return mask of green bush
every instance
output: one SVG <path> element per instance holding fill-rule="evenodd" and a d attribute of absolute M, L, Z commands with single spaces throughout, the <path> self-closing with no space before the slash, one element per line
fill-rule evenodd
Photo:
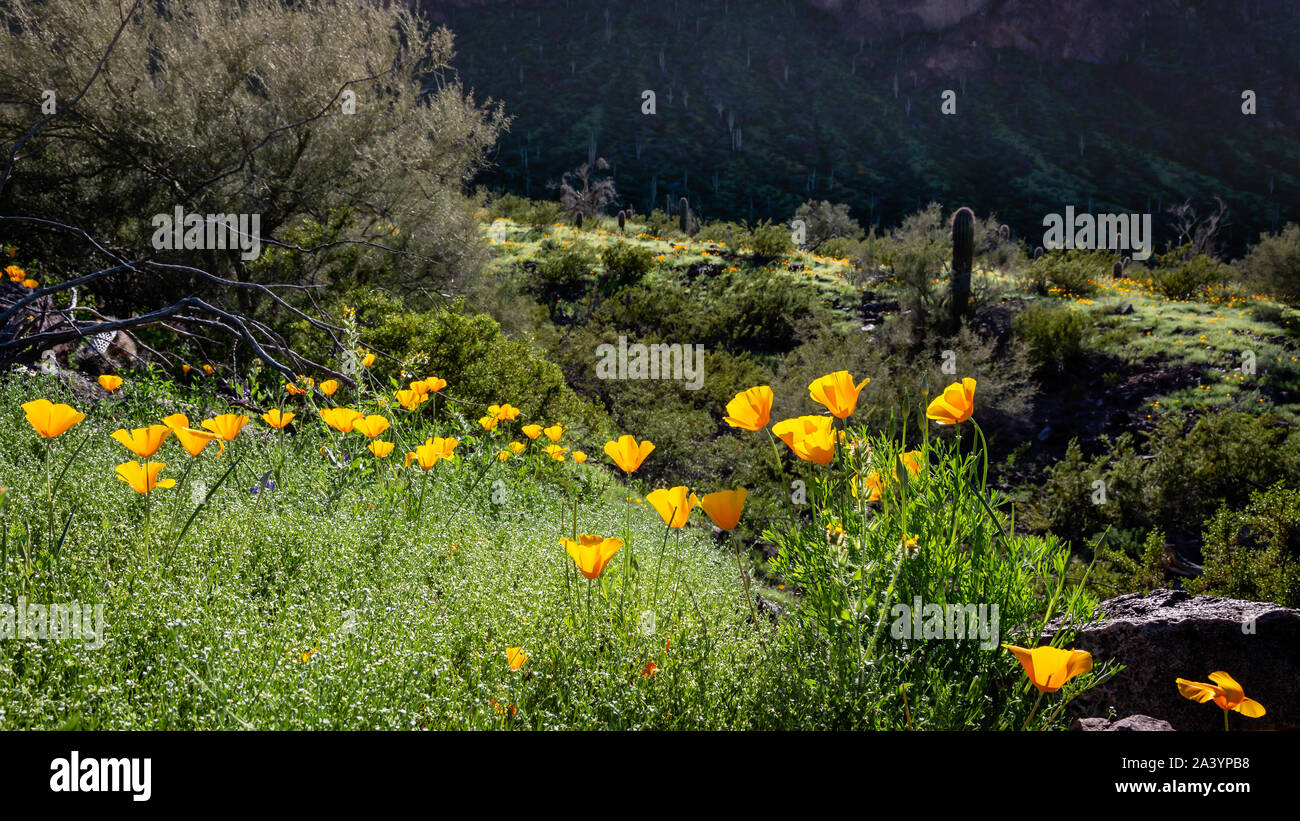
<path fill-rule="evenodd" d="M 1300 301 L 1300 225 L 1288 222 L 1278 234 L 1265 234 L 1241 263 L 1246 275 L 1247 283 L 1258 290 L 1293 303 Z"/>
<path fill-rule="evenodd" d="M 623 241 L 618 241 L 600 250 L 600 258 L 605 270 L 599 278 L 599 286 L 602 293 L 608 295 L 638 283 L 654 266 L 654 256 L 646 247 Z"/>
<path fill-rule="evenodd" d="M 597 258 L 593 250 L 585 242 L 577 241 L 563 244 L 551 239 L 546 239 L 539 246 L 533 260 L 535 267 L 530 276 L 526 276 L 524 288 L 535 296 L 550 310 L 553 321 L 558 321 L 564 316 L 565 304 L 575 302 L 587 294 L 594 282 L 593 271 L 597 263 Z"/>
<path fill-rule="evenodd" d="M 729 221 L 727 222 L 708 222 L 702 225 L 695 238 L 697 241 L 718 243 L 725 244 L 728 250 L 733 253 L 738 253 L 740 248 L 745 247 L 749 244 L 750 233 L 744 226 Z"/>
<path fill-rule="evenodd" d="M 753 227 L 749 241 L 752 259 L 759 262 L 775 260 L 793 252 L 793 244 L 789 229 L 782 225 L 774 225 L 769 221 L 765 220 Z"/>
<path fill-rule="evenodd" d="M 1080 360 L 1085 352 L 1087 341 L 1090 335 L 1091 323 L 1087 314 L 1058 305 L 1041 303 L 1032 305 L 1017 315 L 1012 324 L 1013 334 L 1027 345 L 1031 361 L 1038 367 L 1046 370 L 1063 371 Z"/>
<path fill-rule="evenodd" d="M 1055 289 L 1062 293 L 1078 297 L 1090 296 L 1097 291 L 1096 279 L 1110 277 L 1113 265 L 1118 258 L 1113 252 L 1100 250 L 1094 251 L 1074 251 L 1054 250 L 1047 253 L 1027 267 L 1024 274 L 1026 285 L 1032 290 L 1044 294 Z"/>
<path fill-rule="evenodd" d="M 847 204 L 833 204 L 827 201 L 808 200 L 796 210 L 793 219 L 804 221 L 806 228 L 806 246 L 820 251 L 824 243 L 833 238 L 856 240 L 862 236 L 861 226 L 850 216 Z"/>
<path fill-rule="evenodd" d="M 1186 256 L 1178 249 L 1158 257 L 1156 266 L 1151 273 L 1151 283 L 1154 290 L 1169 299 L 1180 300 L 1204 296 L 1211 288 L 1225 284 L 1230 278 L 1231 268 L 1205 255 Z"/>
<path fill-rule="evenodd" d="M 1250 503 L 1238 511 L 1223 506 L 1207 524 L 1204 534 L 1204 575 L 1193 583 L 1198 592 L 1259 601 L 1273 602 L 1289 607 L 1300 607 L 1300 491 L 1280 483 L 1251 495 Z"/>
<path fill-rule="evenodd" d="M 379 359 L 370 373 L 381 380 L 404 388 L 407 381 L 433 375 L 448 380 L 446 394 L 459 400 L 483 406 L 509 402 L 529 418 L 559 420 L 586 430 L 601 430 L 607 421 L 603 411 L 568 388 L 560 368 L 546 359 L 541 351 L 526 341 L 504 337 L 497 322 L 487 315 L 469 315 L 443 308 L 419 312 L 402 309 L 401 303 L 378 292 L 356 302 L 357 318 L 363 327 L 373 329 L 366 334 L 365 343 L 401 359 L 401 364 Z M 462 412 L 477 419 L 473 409 Z"/>

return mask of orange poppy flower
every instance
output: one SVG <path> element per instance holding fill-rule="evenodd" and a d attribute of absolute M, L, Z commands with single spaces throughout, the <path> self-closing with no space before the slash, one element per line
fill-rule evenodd
<path fill-rule="evenodd" d="M 837 418 L 844 419 L 850 416 L 856 408 L 859 394 L 863 386 L 869 382 L 869 377 L 855 385 L 849 371 L 839 371 L 820 377 L 809 384 L 809 391 L 812 399 L 825 407 Z"/>
<path fill-rule="evenodd" d="M 529 438 L 535 440 L 542 434 L 542 426 L 534 424 L 530 424 L 522 427 L 521 430 Z"/>
<path fill-rule="evenodd" d="M 249 421 L 246 415 L 223 414 L 202 422 L 200 426 L 210 431 L 226 442 L 232 441 Z"/>
<path fill-rule="evenodd" d="M 557 423 L 544 429 L 543 432 L 552 442 L 558 442 L 566 430 L 563 425 Z"/>
<path fill-rule="evenodd" d="M 782 421 L 772 426 L 772 432 L 776 435 L 801 459 L 825 466 L 834 459 L 835 439 L 832 418 L 823 416 L 802 416 Z"/>
<path fill-rule="evenodd" d="M 369 443 L 367 447 L 376 457 L 380 458 L 387 457 L 395 447 L 394 443 L 380 440 L 376 440 Z"/>
<path fill-rule="evenodd" d="M 577 567 L 586 579 L 595 579 L 599 577 L 611 559 L 624 544 L 620 539 L 606 538 L 596 535 L 580 534 L 578 541 L 562 538 L 560 542 L 574 561 Z"/>
<path fill-rule="evenodd" d="M 960 382 L 949 385 L 941 396 L 932 401 L 927 408 L 926 417 L 941 424 L 961 424 L 973 415 L 973 397 L 976 386 L 976 380 L 972 378 L 964 378 Z"/>
<path fill-rule="evenodd" d="M 139 457 L 147 459 L 153 456 L 172 432 L 172 428 L 164 424 L 158 424 L 129 431 L 120 429 L 110 434 L 112 438 L 125 446 Z"/>
<path fill-rule="evenodd" d="M 106 374 L 98 376 L 97 383 L 105 390 L 111 392 L 120 388 L 123 383 L 123 379 L 119 376 Z"/>
<path fill-rule="evenodd" d="M 1030 649 L 1004 644 L 1002 646 L 1012 652 L 1020 662 L 1034 687 L 1044 693 L 1055 692 L 1071 679 L 1092 670 L 1093 662 L 1091 654 L 1085 651 L 1065 649 L 1044 645 Z"/>
<path fill-rule="evenodd" d="M 332 396 L 337 391 L 339 384 L 337 380 L 331 379 L 320 383 L 319 388 L 322 393 L 327 396 Z"/>
<path fill-rule="evenodd" d="M 1259 703 L 1245 696 L 1242 688 L 1227 672 L 1217 671 L 1208 675 L 1213 684 L 1198 682 L 1177 678 L 1176 683 L 1181 695 L 1199 703 L 1213 702 L 1224 711 L 1235 711 L 1252 718 L 1265 716 L 1265 708 Z"/>
<path fill-rule="evenodd" d="M 708 494 L 699 499 L 699 504 L 716 526 L 725 531 L 729 531 L 737 526 L 743 510 L 744 503 L 747 497 L 747 491 L 743 486 L 734 490 L 720 491 Z"/>
<path fill-rule="evenodd" d="M 165 463 L 159 462 L 150 462 L 146 464 L 131 461 L 120 464 L 116 469 L 117 475 L 138 493 L 145 494 L 156 488 L 169 488 L 175 485 L 175 479 L 158 480 L 158 475 L 165 467 Z"/>
<path fill-rule="evenodd" d="M 428 399 L 426 394 L 422 394 L 414 390 L 400 390 L 395 393 L 395 397 L 406 410 L 412 411 L 419 407 L 419 405 Z"/>
<path fill-rule="evenodd" d="M 329 408 L 318 411 L 322 418 L 329 426 L 343 433 L 348 433 L 352 431 L 356 422 L 363 418 L 362 414 L 354 409 L 346 408 Z"/>
<path fill-rule="evenodd" d="M 25 413 L 27 421 L 43 438 L 56 438 L 85 419 L 85 415 L 66 404 L 55 404 L 44 398 L 25 403 L 21 406 Z"/>
<path fill-rule="evenodd" d="M 384 417 L 380 415 L 371 415 L 359 418 L 353 423 L 353 430 L 361 433 L 368 438 L 373 438 L 381 434 L 390 427 L 389 421 Z"/>
<path fill-rule="evenodd" d="M 275 429 L 282 429 L 290 423 L 297 415 L 292 412 L 284 413 L 278 408 L 264 413 L 261 417 L 267 425 Z"/>
<path fill-rule="evenodd" d="M 738 393 L 726 406 L 727 414 L 723 419 L 730 426 L 752 431 L 762 430 L 768 423 L 773 401 L 773 390 L 768 386 L 759 386 Z"/>
<path fill-rule="evenodd" d="M 506 649 L 506 656 L 509 667 L 513 671 L 518 671 L 528 659 L 529 655 L 523 651 L 521 647 L 510 647 Z"/>
<path fill-rule="evenodd" d="M 694 506 L 699 503 L 699 499 L 684 486 L 679 486 L 669 489 L 657 489 L 646 495 L 645 499 L 654 507 L 664 521 L 672 528 L 679 529 L 685 525 Z"/>
<path fill-rule="evenodd" d="M 625 434 L 616 441 L 607 442 L 604 448 L 604 452 L 616 465 L 629 474 L 636 471 L 655 447 L 648 439 L 638 443 L 633 436 Z"/>
<path fill-rule="evenodd" d="M 406 466 L 410 465 L 414 459 L 422 469 L 429 470 L 439 461 L 443 459 L 454 459 L 454 450 L 458 444 L 458 440 L 450 437 L 446 438 L 437 437 L 429 439 L 422 445 L 418 446 L 415 452 L 408 452 L 406 456 Z"/>

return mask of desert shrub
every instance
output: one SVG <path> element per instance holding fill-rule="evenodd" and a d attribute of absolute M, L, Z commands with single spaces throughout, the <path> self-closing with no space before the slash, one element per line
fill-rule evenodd
<path fill-rule="evenodd" d="M 1077 442 L 1072 442 L 1064 458 L 1048 469 L 1046 480 L 1025 504 L 1023 520 L 1033 531 L 1050 531 L 1075 542 L 1077 548 L 1109 527 L 1125 530 L 1159 528 L 1182 541 L 1195 540 L 1201 523 L 1225 503 L 1236 508 L 1246 504 L 1251 493 L 1278 479 L 1293 487 L 1300 485 L 1300 432 L 1285 426 L 1272 416 L 1228 411 L 1190 418 L 1174 413 L 1162 415 L 1140 443 L 1129 433 L 1112 440 L 1101 438 L 1097 453 L 1086 457 Z M 1092 504 L 1097 480 L 1104 483 L 1105 503 Z"/>
<path fill-rule="evenodd" d="M 618 241 L 600 250 L 600 259 L 605 269 L 599 278 L 599 286 L 602 293 L 608 295 L 639 282 L 654 266 L 654 256 L 646 247 L 622 241 Z"/>
<path fill-rule="evenodd" d="M 1154 528 L 1143 539 L 1138 531 L 1108 530 L 1098 541 L 1095 563 L 1090 578 L 1090 583 L 1111 593 L 1144 592 L 1163 587 L 1166 583 L 1162 563 L 1166 556 L 1166 541 L 1164 531 Z"/>
<path fill-rule="evenodd" d="M 0 5 L 0 142 L 11 145 L 43 117 L 41 88 L 54 90 L 62 106 L 95 76 L 71 114 L 53 119 L 26 144 L 7 187 L 20 214 L 69 222 L 136 259 L 153 234 L 149 215 L 171 213 L 180 204 L 190 213 L 259 214 L 261 237 L 281 239 L 291 229 L 345 207 L 353 213 L 342 239 L 375 241 L 408 253 L 393 267 L 393 257 L 370 247 L 367 252 L 388 258 L 390 283 L 441 284 L 487 258 L 480 228 L 460 184 L 482 166 L 505 120 L 500 109 L 481 110 L 453 76 L 430 90 L 426 78 L 449 67 L 453 50 L 450 31 L 431 28 L 402 4 L 354 4 L 328 0 L 293 3 L 257 0 L 235 4 L 204 0 L 143 4 L 129 16 L 115 0 L 49 0 Z M 118 315 L 190 292 L 224 300 L 231 295 L 178 273 L 141 283 L 132 274 L 99 282 Z M 31 244 L 52 267 L 69 270 L 82 265 L 89 247 L 75 235 L 42 230 Z M 239 251 L 180 250 L 164 257 L 227 276 L 242 269 Z M 325 271 L 304 270 L 298 282 L 350 278 L 349 260 L 336 258 Z M 337 117 L 340 88 L 355 93 L 355 114 Z M 127 21 L 108 61 L 99 62 L 121 21 Z"/>
<path fill-rule="evenodd" d="M 1231 269 L 1213 258 L 1203 255 L 1185 256 L 1182 251 L 1177 249 L 1157 258 L 1156 266 L 1151 272 L 1151 283 L 1154 290 L 1169 299 L 1189 299 L 1205 295 L 1207 291 L 1228 281 Z"/>
<path fill-rule="evenodd" d="M 525 282 L 525 288 L 539 299 L 550 310 L 553 321 L 558 321 L 564 316 L 565 304 L 575 302 L 587 293 L 593 282 L 593 270 L 597 263 L 597 256 L 585 242 L 577 241 L 562 244 L 548 238 L 540 244 L 534 258 L 535 267 Z"/>
<path fill-rule="evenodd" d="M 800 205 L 792 219 L 804 221 L 806 228 L 806 245 L 810 248 L 820 250 L 825 241 L 835 238 L 854 240 L 860 238 L 862 234 L 861 226 L 850 216 L 847 204 L 833 204 L 827 201 L 818 201 L 810 200 Z"/>
<path fill-rule="evenodd" d="M 482 405 L 507 402 L 519 408 L 526 417 L 536 419 L 557 419 L 586 430 L 601 430 L 605 424 L 605 414 L 596 405 L 574 393 L 566 383 L 562 371 L 537 348 L 525 341 L 503 336 L 498 323 L 489 316 L 464 314 L 447 308 L 413 311 L 404 309 L 399 302 L 377 291 L 354 301 L 359 323 L 368 329 L 366 342 L 400 360 L 399 364 L 381 358 L 370 372 L 382 382 L 403 386 L 408 380 L 436 374 L 448 381 L 446 394 L 464 402 Z M 477 411 L 471 409 L 460 411 L 469 416 Z"/>
<path fill-rule="evenodd" d="M 1060 305 L 1039 303 L 1033 305 L 1016 315 L 1012 325 L 1014 334 L 1026 344 L 1031 361 L 1038 367 L 1046 370 L 1063 371 L 1080 360 L 1086 349 L 1086 343 L 1090 333 L 1091 323 L 1087 314 Z"/>
<path fill-rule="evenodd" d="M 769 261 L 777 259 L 790 253 L 793 249 L 793 244 L 789 230 L 785 226 L 773 224 L 769 221 L 765 220 L 753 227 L 749 241 L 752 258 L 757 262 Z"/>
<path fill-rule="evenodd" d="M 1241 263 L 1248 284 L 1257 290 L 1294 303 L 1300 300 L 1300 224 L 1288 223 L 1278 234 L 1264 234 Z"/>
<path fill-rule="evenodd" d="M 744 226 L 728 221 L 719 221 L 704 223 L 695 237 L 696 241 L 713 242 L 725 244 L 729 251 L 735 253 L 748 244 L 750 235 L 748 230 Z"/>
<path fill-rule="evenodd" d="M 1044 294 L 1054 289 L 1063 293 L 1075 296 L 1089 296 L 1097 291 L 1096 279 L 1111 276 L 1112 267 L 1117 258 L 1114 253 L 1107 251 L 1075 251 L 1053 250 L 1034 261 L 1025 269 L 1023 281 L 1029 289 Z"/>
<path fill-rule="evenodd" d="M 678 220 L 661 209 L 653 209 L 644 220 L 644 232 L 656 237 L 681 236 L 677 230 Z"/>
<path fill-rule="evenodd" d="M 1221 508 L 1206 524 L 1203 536 L 1204 575 L 1192 585 L 1199 592 L 1252 600 L 1273 602 L 1290 607 L 1300 606 L 1300 490 L 1279 483 L 1265 490 L 1253 493 L 1249 503 L 1242 509 Z"/>
<path fill-rule="evenodd" d="M 531 209 L 525 218 L 527 223 L 534 231 L 545 232 L 557 223 L 562 221 L 565 215 L 563 208 L 560 203 L 553 201 L 534 201 Z"/>
<path fill-rule="evenodd" d="M 502 218 L 525 224 L 529 223 L 533 212 L 536 206 L 536 202 L 521 196 L 507 193 L 488 200 L 486 207 L 486 215 L 489 221 Z"/>
<path fill-rule="evenodd" d="M 764 269 L 744 276 L 732 275 L 719 279 L 716 300 L 708 314 L 706 338 L 734 352 L 747 351 L 763 354 L 783 353 L 793 348 L 801 331 L 809 326 L 819 299 L 814 287 L 797 281 L 782 273 Z"/>

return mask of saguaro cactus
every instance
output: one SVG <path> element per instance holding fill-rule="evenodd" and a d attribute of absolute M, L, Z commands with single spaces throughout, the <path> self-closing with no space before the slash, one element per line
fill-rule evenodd
<path fill-rule="evenodd" d="M 618 226 L 620 233 L 624 232 L 625 228 L 626 212 L 620 209 L 617 216 Z"/>
<path fill-rule="evenodd" d="M 576 214 L 575 221 L 575 226 L 580 230 L 583 226 L 583 216 L 580 212 Z"/>
<path fill-rule="evenodd" d="M 679 229 L 684 234 L 688 234 L 690 222 L 689 205 L 688 199 L 684 196 L 680 198 L 678 205 L 679 213 Z"/>
<path fill-rule="evenodd" d="M 1041 245 L 1035 248 L 1033 255 L 1033 258 L 1035 261 L 1043 257 L 1044 253 L 1044 249 Z"/>
<path fill-rule="evenodd" d="M 959 322 L 968 311 L 971 285 L 971 276 L 974 253 L 975 227 L 975 215 L 968 207 L 962 207 L 955 212 L 952 219 L 952 242 L 953 248 L 951 281 L 952 299 L 952 315 L 955 322 Z"/>
<path fill-rule="evenodd" d="M 1124 267 L 1122 261 L 1116 261 L 1112 267 L 1112 277 L 1115 279 L 1119 279 L 1123 277 L 1124 271 Z"/>

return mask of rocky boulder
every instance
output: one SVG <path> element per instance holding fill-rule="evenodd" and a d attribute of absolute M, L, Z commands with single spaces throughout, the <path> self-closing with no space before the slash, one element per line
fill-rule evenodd
<path fill-rule="evenodd" d="M 1145 715 L 1133 715 L 1113 722 L 1104 718 L 1086 718 L 1076 719 L 1070 729 L 1078 731 L 1170 731 L 1174 729 L 1168 722 Z"/>
<path fill-rule="evenodd" d="M 1210 671 L 1226 671 L 1241 685 L 1246 695 L 1264 705 L 1267 715 L 1253 719 L 1231 712 L 1229 725 L 1234 730 L 1300 730 L 1300 611 L 1273 604 L 1194 595 L 1184 591 L 1159 590 L 1144 594 L 1129 594 L 1105 601 L 1099 607 L 1105 617 L 1081 628 L 1070 646 L 1091 652 L 1097 665 L 1112 659 L 1126 668 L 1108 682 L 1081 695 L 1066 711 L 1075 719 L 1104 718 L 1112 707 L 1116 716 L 1153 716 L 1168 722 L 1176 730 L 1223 731 L 1223 712 L 1212 703 L 1200 704 L 1180 696 L 1175 681 L 1177 677 L 1208 683 Z M 1050 625 L 1045 642 L 1061 624 Z"/>

